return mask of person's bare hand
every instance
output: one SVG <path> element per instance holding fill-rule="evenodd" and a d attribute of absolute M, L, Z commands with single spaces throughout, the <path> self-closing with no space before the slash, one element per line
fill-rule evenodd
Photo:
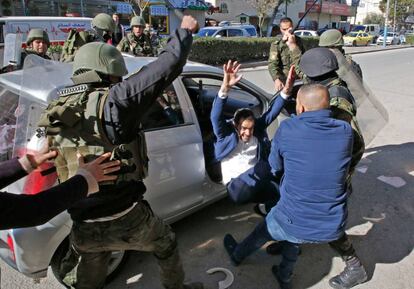
<path fill-rule="evenodd" d="M 290 50 L 293 50 L 296 46 L 297 48 L 296 39 L 296 38 L 294 34 L 292 34 L 288 33 L 287 35 L 287 39 L 286 43 Z"/>
<path fill-rule="evenodd" d="M 85 164 L 83 156 L 79 153 L 77 153 L 79 167 L 84 169 L 88 171 L 95 179 L 98 183 L 104 181 L 112 181 L 116 180 L 118 176 L 114 175 L 108 175 L 110 174 L 119 170 L 120 170 L 120 161 L 117 160 L 103 163 L 104 161 L 111 157 L 111 153 L 108 152 L 103 154 L 94 160 Z"/>
<path fill-rule="evenodd" d="M 296 77 L 295 67 L 293 64 L 290 68 L 286 82 L 284 87 L 283 88 L 283 93 L 286 95 L 290 95 L 292 91 Z"/>
<path fill-rule="evenodd" d="M 181 28 L 183 29 L 187 29 L 191 31 L 192 33 L 196 33 L 198 31 L 199 27 L 197 20 L 193 17 L 189 15 L 184 15 L 181 24 Z"/>
<path fill-rule="evenodd" d="M 277 92 L 281 91 L 284 87 L 284 83 L 279 79 L 276 79 L 274 83 L 275 87 L 275 89 Z"/>
<path fill-rule="evenodd" d="M 242 74 L 238 75 L 239 70 L 241 66 L 237 61 L 232 62 L 230 59 L 226 64 L 223 65 L 223 75 L 224 73 L 223 82 L 221 88 L 221 90 L 225 93 L 227 93 L 229 89 L 240 81 L 242 77 Z"/>
<path fill-rule="evenodd" d="M 39 152 L 35 153 L 29 153 L 26 155 L 33 169 L 35 169 L 45 162 L 50 159 L 54 159 L 58 154 L 57 151 L 49 150 L 49 147 L 47 141 L 45 141 L 43 146 L 42 147 Z"/>

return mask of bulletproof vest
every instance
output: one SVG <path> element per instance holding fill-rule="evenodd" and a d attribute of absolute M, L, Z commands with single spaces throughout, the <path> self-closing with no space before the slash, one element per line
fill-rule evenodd
<path fill-rule="evenodd" d="M 109 88 L 95 89 L 86 84 L 82 84 L 65 88 L 59 91 L 57 99 L 51 102 L 42 115 L 38 126 L 46 128 L 46 134 L 50 139 L 52 147 L 56 147 L 60 152 L 56 162 L 59 178 L 64 181 L 74 174 L 78 168 L 76 154 L 78 151 L 84 155 L 87 161 L 94 159 L 103 153 L 108 152 L 112 152 L 111 158 L 120 160 L 122 164 L 121 170 L 117 182 L 131 180 L 141 180 L 146 177 L 148 160 L 146 154 L 146 148 L 145 139 L 142 133 L 137 133 L 136 139 L 131 143 L 127 144 L 115 145 L 111 144 L 107 138 L 102 125 L 103 121 L 103 109 L 106 97 L 108 96 Z"/>
<path fill-rule="evenodd" d="M 73 62 L 74 58 L 77 51 L 82 46 L 90 42 L 99 41 L 103 41 L 103 39 L 93 31 L 77 31 L 76 29 L 72 29 L 68 34 L 67 38 L 63 46 L 62 53 L 60 60 L 62 62 Z"/>
<path fill-rule="evenodd" d="M 339 79 L 337 78 L 332 80 L 325 84 L 329 90 L 330 96 L 330 102 L 331 108 L 335 108 L 340 109 L 348 113 L 351 117 L 355 117 L 357 112 L 355 101 L 352 95 L 349 91 L 344 83 Z"/>
<path fill-rule="evenodd" d="M 133 33 L 128 33 L 126 37 L 127 37 L 128 46 L 131 53 L 137 56 L 146 56 L 152 54 L 152 50 L 151 48 L 149 36 L 145 33 L 141 35 L 141 36 L 137 38 Z"/>
<path fill-rule="evenodd" d="M 109 93 L 109 88 L 94 88 L 86 84 L 82 84 L 65 88 L 59 91 L 57 99 L 51 102 L 41 116 L 38 127 L 44 127 L 49 140 L 50 147 L 58 150 L 58 155 L 54 162 L 60 181 L 62 182 L 73 176 L 78 169 L 77 152 L 82 154 L 86 162 L 92 161 L 105 152 L 112 152 L 111 160 L 121 160 L 121 169 L 115 182 L 100 183 L 100 192 L 89 197 L 84 201 L 79 202 L 78 209 L 71 209 L 76 212 L 75 220 L 80 215 L 84 218 L 96 218 L 109 215 L 123 210 L 139 199 L 145 191 L 137 191 L 137 182 L 142 180 L 147 176 L 148 162 L 145 140 L 143 133 L 138 133 L 134 141 L 128 144 L 114 145 L 107 139 L 103 126 L 103 111 L 105 100 Z M 120 192 L 120 188 L 128 187 L 127 191 Z M 135 184 L 131 190 L 130 183 Z M 110 207 L 107 203 L 113 203 Z M 85 213 L 85 209 L 90 211 Z"/>

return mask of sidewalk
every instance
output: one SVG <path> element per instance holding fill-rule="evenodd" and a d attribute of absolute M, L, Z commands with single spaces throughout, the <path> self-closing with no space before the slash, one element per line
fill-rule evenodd
<path fill-rule="evenodd" d="M 382 45 L 369 45 L 371 46 L 349 47 L 344 47 L 346 54 L 351 54 L 351 55 L 367 53 L 371 53 L 384 51 L 389 50 L 403 49 L 410 48 L 414 48 L 414 45 L 395 45 L 389 46 L 389 45 L 385 48 L 384 49 Z M 253 68 L 262 66 L 266 66 L 268 65 L 268 61 L 266 60 L 262 60 L 264 61 L 260 61 L 244 62 L 242 63 L 242 67 L 243 69 L 248 68 Z"/>

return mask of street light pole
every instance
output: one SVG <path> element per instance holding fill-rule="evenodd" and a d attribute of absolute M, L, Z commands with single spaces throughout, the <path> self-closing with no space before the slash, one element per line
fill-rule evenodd
<path fill-rule="evenodd" d="M 395 0 L 394 3 L 394 14 L 393 29 L 394 34 L 396 31 L 396 12 L 397 4 L 397 0 Z"/>
<path fill-rule="evenodd" d="M 383 48 L 387 47 L 386 46 L 387 32 L 387 25 L 389 13 L 389 8 L 390 0 L 387 0 L 386 12 L 385 19 L 384 27 L 383 44 Z"/>
<path fill-rule="evenodd" d="M 84 12 L 84 7 L 83 0 L 80 1 L 81 9 L 81 16 L 84 17 L 85 17 Z"/>

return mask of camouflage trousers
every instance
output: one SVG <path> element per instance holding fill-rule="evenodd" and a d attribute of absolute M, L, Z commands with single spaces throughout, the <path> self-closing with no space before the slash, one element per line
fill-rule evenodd
<path fill-rule="evenodd" d="M 176 243 L 175 236 L 170 227 L 163 222 L 160 218 L 153 213 L 148 203 L 141 201 L 125 216 L 111 221 L 90 223 L 82 222 L 74 222 L 71 234 L 72 247 L 61 264 L 60 269 L 61 277 L 68 288 L 85 289 L 101 289 L 104 285 L 107 273 L 108 265 L 111 255 L 111 251 L 131 250 L 152 252 L 156 258 L 160 267 L 161 282 L 166 289 L 183 289 L 184 274 Z"/>

